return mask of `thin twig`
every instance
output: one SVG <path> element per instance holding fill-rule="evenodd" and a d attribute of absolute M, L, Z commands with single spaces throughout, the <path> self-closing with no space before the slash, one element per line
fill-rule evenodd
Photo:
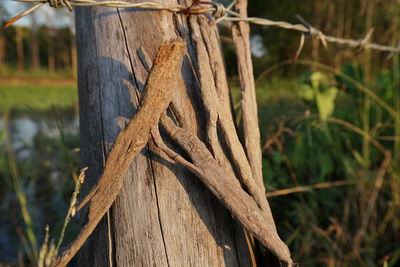
<path fill-rule="evenodd" d="M 358 134 L 365 136 L 379 151 L 385 155 L 386 155 L 387 151 L 378 141 L 376 141 L 374 137 L 369 134 L 369 133 L 350 123 L 333 117 L 331 117 L 327 118 L 328 123 L 329 122 L 335 123 L 343 126 L 349 129 Z"/>
<path fill-rule="evenodd" d="M 379 136 L 375 138 L 378 140 L 387 141 L 393 141 L 400 140 L 400 136 Z"/>
<path fill-rule="evenodd" d="M 249 17 L 245 17 L 232 10 L 233 4 L 226 7 L 219 3 L 213 3 L 210 5 L 201 5 L 188 7 L 184 5 L 167 5 L 151 2 L 134 3 L 122 1 L 107 1 L 85 0 L 14 0 L 18 2 L 31 3 L 37 3 L 33 7 L 19 14 L 7 22 L 5 27 L 8 27 L 18 20 L 34 11 L 46 3 L 55 8 L 60 7 L 75 7 L 102 6 L 120 8 L 133 8 L 145 10 L 162 10 L 177 13 L 183 13 L 192 15 L 211 14 L 215 19 L 212 24 L 216 24 L 223 21 L 228 21 L 235 22 L 239 21 L 266 26 L 271 26 L 285 29 L 298 31 L 306 34 L 313 38 L 319 39 L 326 46 L 327 43 L 333 43 L 354 48 L 369 49 L 393 53 L 400 53 L 400 46 L 395 47 L 382 45 L 374 43 L 367 42 L 371 31 L 369 31 L 366 37 L 358 40 L 341 38 L 328 35 L 306 23 L 305 24 L 292 24 L 287 22 L 270 20 L 263 18 Z"/>
<path fill-rule="evenodd" d="M 83 184 L 85 177 L 85 172 L 87 171 L 88 167 L 84 167 L 86 168 L 81 169 L 79 176 L 76 180 L 75 183 L 75 188 L 72 196 L 70 202 L 70 206 L 67 212 L 67 215 L 64 222 L 56 248 L 55 253 L 55 255 L 57 255 L 62 243 L 63 242 L 66 229 L 69 223 L 71 218 L 75 216 L 76 211 L 75 207 L 80 190 L 82 184 Z"/>
<path fill-rule="evenodd" d="M 309 186 L 300 186 L 292 188 L 284 189 L 266 193 L 266 198 L 291 194 L 296 193 L 311 191 L 315 190 L 316 189 L 320 189 L 334 187 L 349 185 L 353 184 L 352 182 L 346 181 L 336 181 L 332 182 L 328 182 L 320 183 Z"/>
<path fill-rule="evenodd" d="M 369 199 L 365 214 L 362 219 L 361 227 L 360 228 L 355 235 L 353 241 L 353 251 L 355 254 L 359 253 L 359 248 L 363 237 L 367 229 L 374 207 L 375 207 L 378 196 L 383 184 L 385 176 L 389 169 L 392 161 L 392 156 L 390 152 L 386 152 L 385 157 L 378 172 L 375 182 L 373 191 Z"/>
<path fill-rule="evenodd" d="M 381 143 L 376 140 L 376 138 L 369 133 L 350 123 L 340 119 L 333 117 L 329 117 L 325 120 L 328 122 L 337 124 L 345 127 L 355 133 L 366 137 L 382 154 L 386 156 L 388 152 Z M 307 117 L 302 117 L 294 122 L 297 123 L 306 119 L 311 118 L 317 118 L 317 116 L 305 116 Z"/>
<path fill-rule="evenodd" d="M 285 133 L 290 134 L 288 135 L 293 135 L 293 131 L 289 128 L 284 126 L 284 121 L 280 121 L 279 123 L 278 130 L 272 136 L 268 138 L 262 147 L 262 152 L 263 152 L 270 148 L 273 144 L 277 144 L 277 145 L 281 143 L 279 140 L 280 137 Z"/>
<path fill-rule="evenodd" d="M 45 236 L 42 247 L 41 248 L 39 252 L 39 256 L 38 263 L 37 262 L 38 267 L 42 267 L 45 266 L 45 258 L 48 251 L 49 237 L 49 227 L 47 224 L 45 227 Z"/>

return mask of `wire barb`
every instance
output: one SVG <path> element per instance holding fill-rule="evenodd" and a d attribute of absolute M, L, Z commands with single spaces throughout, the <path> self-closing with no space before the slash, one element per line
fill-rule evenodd
<path fill-rule="evenodd" d="M 226 16 L 225 7 L 223 4 L 219 3 L 213 3 L 213 5 L 215 8 L 215 10 L 212 15 L 216 18 L 220 18 Z"/>
<path fill-rule="evenodd" d="M 215 19 L 215 21 L 210 25 L 215 25 L 222 21 L 226 19 L 232 8 L 236 5 L 239 0 L 233 0 L 231 4 L 227 7 L 220 3 L 213 3 L 215 10 L 212 14 Z"/>
<path fill-rule="evenodd" d="M 302 24 L 303 24 L 307 27 L 308 31 L 307 35 L 308 34 L 311 38 L 318 38 L 326 49 L 327 45 L 327 42 L 325 38 L 325 35 L 319 30 L 315 28 L 305 20 L 299 15 L 295 16 L 300 20 Z"/>
<path fill-rule="evenodd" d="M 49 5 L 54 8 L 65 7 L 67 7 L 71 13 L 72 11 L 71 0 L 49 0 Z"/>
<path fill-rule="evenodd" d="M 362 50 L 371 49 L 384 52 L 395 53 L 400 53 L 400 45 L 396 47 L 391 46 L 387 46 L 369 42 L 372 33 L 371 29 L 364 38 L 360 40 L 348 39 L 341 38 L 324 34 L 321 30 L 315 28 L 298 15 L 298 18 L 302 24 L 293 24 L 283 21 L 273 21 L 265 18 L 249 17 L 244 17 L 232 10 L 239 0 L 234 0 L 230 5 L 226 7 L 220 3 L 216 3 L 203 1 L 199 1 L 200 4 L 195 8 L 190 7 L 183 5 L 165 5 L 153 2 L 148 2 L 134 3 L 121 0 L 108 1 L 86 0 L 14 0 L 18 2 L 31 3 L 35 3 L 34 6 L 11 19 L 5 24 L 5 29 L 21 18 L 33 12 L 48 2 L 51 7 L 57 8 L 60 7 L 67 7 L 71 12 L 73 7 L 101 6 L 119 8 L 133 8 L 145 10 L 152 10 L 167 11 L 175 13 L 181 13 L 191 15 L 211 14 L 215 20 L 210 25 L 215 25 L 223 21 L 231 21 L 229 22 L 241 21 L 254 24 L 268 26 L 297 31 L 303 34 L 307 35 L 311 38 L 318 38 L 325 48 L 328 43 L 332 43 Z M 300 48 L 298 54 L 302 51 Z"/>

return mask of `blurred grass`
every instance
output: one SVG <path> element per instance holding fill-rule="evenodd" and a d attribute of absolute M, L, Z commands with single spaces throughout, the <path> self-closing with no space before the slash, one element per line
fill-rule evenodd
<path fill-rule="evenodd" d="M 51 80 L 68 79 L 72 79 L 73 77 L 72 69 L 68 69 L 59 70 L 52 72 L 50 72 L 46 69 L 40 69 L 36 71 L 18 71 L 16 68 L 10 67 L 6 65 L 2 65 L 1 67 L 0 65 L 0 78 L 5 79 L 14 79 L 14 78 L 22 80 L 27 79 L 42 79 Z"/>
<path fill-rule="evenodd" d="M 60 233 L 65 236 L 66 242 L 71 242 L 79 229 L 79 225 L 75 220 L 65 229 L 65 215 L 68 209 L 67 204 L 74 189 L 74 175 L 79 169 L 79 138 L 77 131 L 71 132 L 65 130 L 65 122 L 71 115 L 71 109 L 59 109 L 52 106 L 51 110 L 42 111 L 33 110 L 39 114 L 32 115 L 32 112 L 23 112 L 19 115 L 37 120 L 48 125 L 46 129 L 55 130 L 49 125 L 55 121 L 60 135 L 49 135 L 44 131 L 38 131 L 31 144 L 29 142 L 18 148 L 13 146 L 13 142 L 18 141 L 11 125 L 14 118 L 12 115 L 3 114 L 0 130 L 0 181 L 2 185 L 0 192 L 0 199 L 3 203 L 0 227 L 5 228 L 11 231 L 4 236 L 15 242 L 6 245 L 11 247 L 8 251 L 16 253 L 6 257 L 12 262 L 0 262 L 0 266 L 37 266 L 38 258 L 43 257 L 43 253 L 51 255 L 51 251 L 44 251 L 44 247 L 48 246 L 55 251 L 54 240 L 60 239 Z M 43 240 L 45 225 L 50 225 L 51 229 L 50 235 L 45 244 Z M 18 152 L 28 150 L 32 153 L 27 157 L 19 157 Z M 44 245 L 39 253 L 39 244 Z M 14 105 L 11 110 L 19 110 Z M 0 249 L 0 257 L 5 256 Z"/>
<path fill-rule="evenodd" d="M 66 108 L 75 106 L 78 102 L 77 93 L 77 87 L 73 85 L 8 85 L 0 84 L 0 112 L 4 113 L 12 110 L 25 111 L 29 111 L 33 110 L 38 111 L 43 111 L 48 110 L 53 107 Z"/>
<path fill-rule="evenodd" d="M 8 161 L 9 173 L 6 174 L 6 170 L 4 170 L 5 176 L 9 176 L 20 206 L 20 210 L 24 224 L 25 224 L 24 231 L 19 232 L 20 238 L 25 250 L 29 257 L 31 262 L 36 262 L 38 258 L 38 249 L 36 236 L 35 236 L 32 218 L 28 209 L 28 204 L 26 194 L 22 184 L 22 180 L 18 168 L 18 164 L 16 158 L 15 151 L 12 147 L 11 142 L 8 136 L 9 135 L 6 130 L 4 135 L 6 135 L 4 144 L 5 148 L 5 157 Z M 7 125 L 8 115 L 4 115 L 3 118 Z M 0 143 L 0 147 L 2 147 L 4 143 Z"/>

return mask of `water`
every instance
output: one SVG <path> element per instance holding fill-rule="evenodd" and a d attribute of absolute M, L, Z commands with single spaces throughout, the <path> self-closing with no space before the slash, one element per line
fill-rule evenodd
<path fill-rule="evenodd" d="M 79 126 L 79 118 L 77 113 L 69 110 L 62 113 L 53 115 L 51 113 L 43 114 L 35 114 L 34 116 L 27 114 L 19 114 L 11 117 L 7 128 L 14 150 L 18 152 L 16 156 L 20 159 L 26 158 L 32 155 L 32 150 L 34 143 L 34 138 L 38 135 L 55 139 L 60 139 L 61 133 L 78 134 Z M 0 132 L 6 130 L 4 119 L 0 118 Z"/>
<path fill-rule="evenodd" d="M 66 110 L 55 110 L 39 113 L 21 113 L 13 114 L 6 120 L 0 115 L 0 133 L 7 132 L 12 146 L 12 151 L 15 156 L 22 187 L 27 199 L 29 212 L 33 220 L 35 234 L 38 240 L 38 246 L 40 247 L 44 232 L 44 225 L 49 224 L 54 228 L 58 228 L 67 208 L 67 204 L 65 191 L 69 192 L 72 184 L 70 168 L 78 164 L 78 153 L 72 150 L 78 146 L 78 139 L 79 119 L 76 111 L 70 109 Z M 1 149 L 1 156 L 5 164 L 0 169 L 0 264 L 17 264 L 19 250 L 23 250 L 20 239 L 17 233 L 17 227 L 24 233 L 24 223 L 21 217 L 20 207 L 10 175 L 9 168 L 9 154 L 4 154 L 5 150 L 4 145 Z"/>

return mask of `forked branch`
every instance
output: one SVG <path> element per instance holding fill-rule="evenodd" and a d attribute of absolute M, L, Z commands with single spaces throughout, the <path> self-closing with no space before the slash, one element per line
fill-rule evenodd
<path fill-rule="evenodd" d="M 188 130 L 177 126 L 170 118 L 165 115 L 161 117 L 161 124 L 168 134 L 189 156 L 194 163 L 189 162 L 165 145 L 158 132 L 158 128 L 153 129 L 152 134 L 156 144 L 166 154 L 180 164 L 184 166 L 194 173 L 224 205 L 244 226 L 248 230 L 268 249 L 280 260 L 282 265 L 287 266 L 291 266 L 292 262 L 288 248 L 284 242 L 279 237 L 274 226 L 274 222 L 259 208 L 253 198 L 248 194 L 231 178 L 226 170 L 220 166 L 203 142 L 194 134 Z"/>

